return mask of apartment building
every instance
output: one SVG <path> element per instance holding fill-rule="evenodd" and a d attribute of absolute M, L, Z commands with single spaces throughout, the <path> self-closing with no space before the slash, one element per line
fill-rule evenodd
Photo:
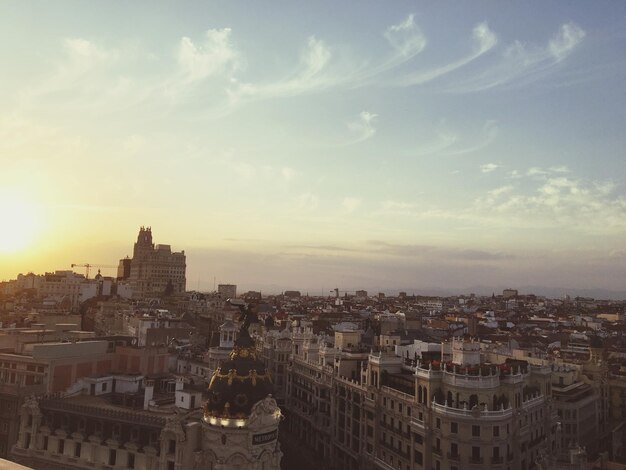
<path fill-rule="evenodd" d="M 444 345 L 441 350 L 452 352 L 443 356 L 446 360 L 402 358 L 391 348 L 375 348 L 351 338 L 349 343 L 336 334 L 334 338 L 314 334 L 309 327 L 295 328 L 292 337 L 292 356 L 289 368 L 286 405 L 288 430 L 321 457 L 330 468 L 403 470 L 424 469 L 504 469 L 527 470 L 558 455 L 561 443 L 557 414 L 551 399 L 551 368 L 518 360 L 490 363 L 481 358 L 480 344 L 458 338 Z"/>

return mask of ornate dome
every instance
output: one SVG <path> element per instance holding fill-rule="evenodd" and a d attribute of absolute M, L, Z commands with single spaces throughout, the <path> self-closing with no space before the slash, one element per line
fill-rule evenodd
<path fill-rule="evenodd" d="M 224 418 L 248 418 L 254 405 L 271 394 L 273 388 L 270 374 L 266 370 L 263 362 L 258 359 L 255 345 L 248 331 L 252 314 L 249 310 L 243 314 L 244 320 L 230 357 L 219 366 L 213 375 L 208 388 L 209 394 L 204 411 L 205 418 L 211 417 Z"/>

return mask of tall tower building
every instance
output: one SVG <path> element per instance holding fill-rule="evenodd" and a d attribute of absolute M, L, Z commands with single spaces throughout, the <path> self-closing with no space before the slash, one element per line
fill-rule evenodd
<path fill-rule="evenodd" d="M 134 298 L 139 298 L 184 293 L 186 289 L 186 261 L 185 252 L 172 252 L 170 245 L 158 244 L 153 243 L 151 228 L 141 226 L 133 251 L 133 256 L 131 260 L 125 259 L 120 260 L 118 272 L 126 275 L 131 285 Z"/>

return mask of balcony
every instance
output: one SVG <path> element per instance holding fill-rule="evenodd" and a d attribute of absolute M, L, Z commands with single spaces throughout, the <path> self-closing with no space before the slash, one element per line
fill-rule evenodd
<path fill-rule="evenodd" d="M 483 409 L 474 410 L 457 408 L 451 407 L 444 405 L 433 403 L 432 407 L 436 413 L 452 417 L 463 418 L 463 417 L 470 418 L 490 419 L 494 420 L 509 419 L 512 415 L 514 409 L 510 408 L 503 410 L 486 411 Z"/>
<path fill-rule="evenodd" d="M 479 389 L 497 388 L 500 383 L 500 377 L 497 375 L 489 375 L 485 376 L 479 375 L 470 375 L 460 374 L 453 372 L 443 371 L 443 382 L 449 385 L 468 388 Z"/>
<path fill-rule="evenodd" d="M 456 462 L 460 461 L 460 454 L 456 453 L 453 454 L 453 453 L 448 452 L 447 455 L 448 460 L 452 461 L 456 461 Z"/>
<path fill-rule="evenodd" d="M 492 457 L 491 461 L 493 465 L 494 464 L 502 464 L 504 462 L 504 458 L 500 456 L 498 457 Z"/>
<path fill-rule="evenodd" d="M 435 455 L 441 456 L 443 455 L 442 450 L 443 449 L 439 448 L 433 447 L 432 450 L 433 454 L 437 454 Z"/>
<path fill-rule="evenodd" d="M 482 465 L 484 461 L 485 460 L 481 457 L 471 457 L 470 459 L 470 463 L 473 464 L 478 464 Z"/>
<path fill-rule="evenodd" d="M 416 419 L 411 419 L 410 424 L 413 427 L 418 429 L 419 430 L 424 431 L 426 428 L 424 422 Z"/>
<path fill-rule="evenodd" d="M 539 405 L 543 405 L 545 401 L 545 397 L 542 395 L 538 395 L 538 396 L 531 398 L 527 400 L 522 403 L 522 408 L 526 409 L 535 407 L 535 406 Z"/>

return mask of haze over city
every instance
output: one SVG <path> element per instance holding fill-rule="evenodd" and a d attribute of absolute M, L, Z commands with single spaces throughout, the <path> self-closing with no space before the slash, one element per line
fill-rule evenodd
<path fill-rule="evenodd" d="M 0 6 L 0 206 L 0 280 L 20 273 L 69 269 L 71 263 L 115 264 L 130 251 L 139 225 L 151 225 L 156 239 L 186 253 L 188 289 L 211 289 L 215 280 L 275 292 L 291 288 L 326 294 L 333 288 L 400 289 L 419 291 L 539 287 L 555 295 L 578 289 L 610 297 L 626 297 L 626 204 L 625 111 L 625 4 L 620 2 L 451 3 L 379 2 L 279 2 L 274 4 L 190 2 L 184 10 L 173 4 L 64 2 L 56 3 L 3 2 Z"/>

